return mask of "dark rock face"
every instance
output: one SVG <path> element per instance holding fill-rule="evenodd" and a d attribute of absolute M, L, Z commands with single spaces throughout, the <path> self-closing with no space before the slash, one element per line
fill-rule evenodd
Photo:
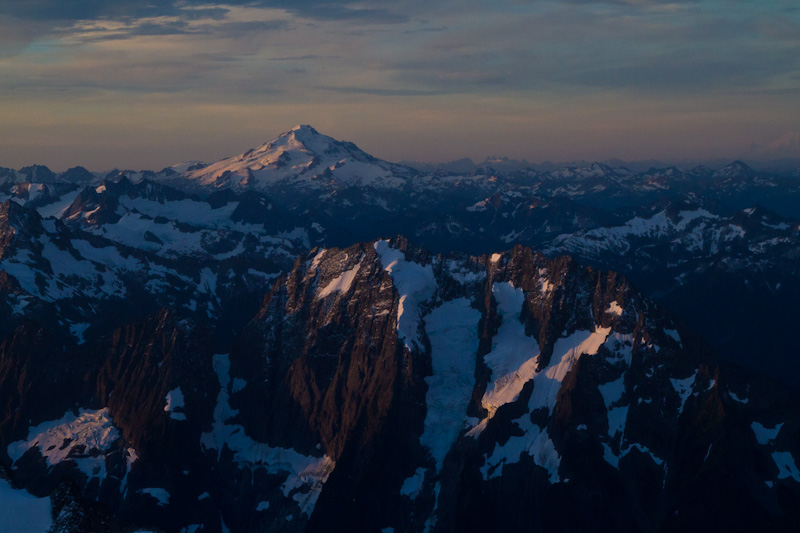
<path fill-rule="evenodd" d="M 377 527 L 376 518 L 400 505 L 398 495 L 384 489 L 401 483 L 404 465 L 411 465 L 415 455 L 420 455 L 416 432 L 421 428 L 424 398 L 423 378 L 430 363 L 419 353 L 403 353 L 396 331 L 398 295 L 370 245 L 359 245 L 341 253 L 327 252 L 330 256 L 311 269 L 299 263 L 284 282 L 276 284 L 251 328 L 243 335 L 247 348 L 232 353 L 232 374 L 249 377 L 247 386 L 232 398 L 245 427 L 255 438 L 269 438 L 284 445 L 289 444 L 302 451 L 304 442 L 318 442 L 338 465 L 327 483 L 339 488 L 323 492 L 309 527 L 325 529 L 336 523 L 344 527 L 356 516 L 353 527 Z M 340 275 L 355 269 L 347 297 L 317 298 L 318 288 Z M 375 516 L 361 510 L 368 500 Z"/>
<path fill-rule="evenodd" d="M 113 516 L 107 507 L 85 499 L 82 495 L 78 486 L 70 480 L 66 479 L 59 483 L 58 487 L 51 493 L 53 524 L 50 530 L 53 533 L 69 533 L 87 531 L 99 533 L 120 533 L 131 530 L 132 526 L 120 524 Z"/>
<path fill-rule="evenodd" d="M 281 531 L 382 530 L 409 531 L 564 530 L 676 531 L 701 525 L 789 530 L 800 519 L 799 416 L 796 393 L 721 363 L 701 339 L 647 299 L 620 274 L 584 267 L 569 257 L 551 259 L 522 246 L 491 256 L 435 255 L 400 238 L 302 254 L 288 273 L 278 278 L 225 352 L 220 352 L 211 325 L 178 308 L 128 314 L 96 323 L 88 342 L 78 343 L 47 327 L 46 313 L 21 320 L 0 339 L 1 457 L 19 484 L 40 495 L 54 494 L 66 522 L 81 530 L 112 530 L 123 522 L 175 531 L 198 524 L 205 531 Z M 10 295 L 23 289 L 8 276 L 2 288 Z"/>
<path fill-rule="evenodd" d="M 25 436 L 30 421 L 60 418 L 67 406 L 82 399 L 82 362 L 71 357 L 59 348 L 58 342 L 41 326 L 29 322 L 20 325 L 0 342 L 0 394 L 4 400 L 2 404 L 2 417 L 0 421 L 0 455 L 5 456 L 7 444 Z M 58 398 L 53 397 L 53 391 L 59 391 Z"/>
<path fill-rule="evenodd" d="M 420 343 L 406 350 L 396 328 L 399 302 L 404 298 L 373 246 L 358 246 L 308 257 L 274 288 L 232 355 L 232 374 L 248 381 L 231 399 L 248 434 L 300 449 L 316 441 L 337 461 L 308 524 L 309 531 L 337 526 L 373 529 L 390 525 L 400 530 L 423 530 L 426 523 L 442 530 L 483 530 L 495 527 L 579 530 L 598 527 L 632 530 L 670 530 L 680 527 L 682 512 L 712 520 L 715 513 L 724 513 L 728 522 L 769 523 L 785 528 L 795 511 L 784 502 L 797 500 L 797 484 L 787 476 L 778 491 L 753 490 L 767 479 L 758 480 L 754 464 L 766 461 L 750 425 L 768 413 L 748 408 L 745 397 L 727 392 L 745 386 L 741 376 L 726 375 L 705 344 L 648 302 L 619 275 L 584 269 L 566 257 L 553 262 L 522 247 L 494 261 L 461 258 L 458 269 L 470 269 L 479 281 L 463 284 L 454 280 L 448 258 L 435 257 L 400 240 L 395 243 L 404 255 L 431 267 L 437 295 L 420 305 L 428 310 L 466 296 L 481 314 L 472 388 L 464 398 L 462 418 L 469 412 L 482 419 L 489 413 L 481 401 L 495 378 L 486 361 L 508 316 L 500 313 L 492 288 L 504 282 L 525 294 L 517 326 L 539 344 L 536 366 L 514 400 L 500 406 L 475 437 L 456 432 L 441 467 L 431 465 L 430 449 L 425 445 L 426 394 L 435 356 L 424 324 L 419 324 Z M 601 346 L 571 362 L 553 395 L 553 385 L 537 377 L 564 370 L 563 339 L 578 331 L 591 331 L 602 336 Z M 723 484 L 741 500 L 762 500 L 746 507 L 697 508 L 701 493 Z M 550 452 L 529 435 L 545 431 L 559 459 L 556 469 L 539 457 Z M 417 468 L 426 470 L 413 497 L 398 493 Z M 510 444 L 517 451 L 495 463 L 491 459 Z M 782 412 L 788 421 L 798 419 L 791 410 Z M 549 406 L 536 397 L 550 393 Z M 690 505 L 685 489 L 698 496 Z"/>
<path fill-rule="evenodd" d="M 97 377 L 97 396 L 101 403 L 108 407 L 110 416 L 122 431 L 122 436 L 143 457 L 153 457 L 160 461 L 188 462 L 183 440 L 198 441 L 201 428 L 212 422 L 210 415 L 215 397 L 217 383 L 213 375 L 211 350 L 207 339 L 199 339 L 186 324 L 182 326 L 164 310 L 140 323 L 135 323 L 119 329 L 98 350 L 104 354 L 104 360 Z M 165 412 L 164 400 L 168 392 L 181 387 L 184 402 L 177 418 Z M 164 442 L 171 442 L 171 446 L 165 447 Z"/>
<path fill-rule="evenodd" d="M 41 165 L 32 165 L 21 169 L 20 168 L 20 173 L 26 176 L 28 182 L 34 182 L 32 181 L 40 182 L 53 182 L 56 176 L 48 167 Z"/>

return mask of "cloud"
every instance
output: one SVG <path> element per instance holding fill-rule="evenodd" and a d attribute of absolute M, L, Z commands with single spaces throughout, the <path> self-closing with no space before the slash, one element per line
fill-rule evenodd
<path fill-rule="evenodd" d="M 62 0 L 7 0 L 0 5 L 0 11 L 33 18 L 65 19 L 47 38 L 61 40 L 63 45 L 102 45 L 102 41 L 125 41 L 128 56 L 137 55 L 139 64 L 152 59 L 156 74 L 164 57 L 192 62 L 204 78 L 216 73 L 218 61 L 203 62 L 203 57 L 223 56 L 257 78 L 264 72 L 304 74 L 314 78 L 305 87 L 368 91 L 375 96 L 423 95 L 473 91 L 483 94 L 499 91 L 526 93 L 628 89 L 658 96 L 668 91 L 725 90 L 735 87 L 764 87 L 777 77 L 793 79 L 799 71 L 800 22 L 769 10 L 725 9 L 718 2 L 600 1 L 511 1 L 487 7 L 483 2 L 465 0 L 457 10 L 451 1 L 431 5 L 416 0 L 353 3 L 326 0 L 281 0 L 233 1 L 211 5 L 206 1 L 85 0 L 68 3 L 75 9 L 64 10 Z M 32 40 L 19 31 L 3 37 L 12 53 L 21 53 Z M 288 66 L 275 72 L 279 62 Z M 92 48 L 81 53 L 91 57 Z M 302 68 L 287 64 L 303 62 Z M 660 11 L 667 5 L 675 11 Z M 50 53 L 50 62 L 60 62 Z"/>
<path fill-rule="evenodd" d="M 560 80 L 578 86 L 613 89 L 623 88 L 654 95 L 675 96 L 679 93 L 689 94 L 701 91 L 720 93 L 769 86 L 775 78 L 800 67 L 800 48 L 768 51 L 749 49 L 745 47 L 724 57 L 698 50 L 693 56 L 688 50 L 685 56 L 655 53 L 630 59 L 627 64 L 599 66 L 586 65 L 583 69 L 561 73 Z"/>
<path fill-rule="evenodd" d="M 384 96 L 427 96 L 447 94 L 447 91 L 435 90 L 422 90 L 395 88 L 378 88 L 356 87 L 352 86 L 344 87 L 318 86 L 317 89 L 348 95 L 361 95 Z"/>
<path fill-rule="evenodd" d="M 300 61 L 317 60 L 321 60 L 340 59 L 342 56 L 328 56 L 313 54 L 307 54 L 303 55 L 293 56 L 273 57 L 269 57 L 269 61 Z"/>
<path fill-rule="evenodd" d="M 445 31 L 449 28 L 446 26 L 439 26 L 437 27 L 424 27 L 415 29 L 407 30 L 403 32 L 405 35 L 411 35 L 416 33 L 429 32 L 438 32 Z"/>
<path fill-rule="evenodd" d="M 83 28 L 80 39 L 83 43 L 96 42 L 107 40 L 125 40 L 133 37 L 146 36 L 164 36 L 202 33 L 199 29 L 190 29 L 188 22 L 178 20 L 158 21 L 151 21 L 147 20 L 143 22 L 137 21 L 124 25 L 112 27 L 103 27 Z"/>
<path fill-rule="evenodd" d="M 176 2 L 171 1 L 158 4 L 141 0 L 76 0 L 72 1 L 46 0 L 4 0 L 0 5 L 0 13 L 17 18 L 33 20 L 56 21 L 94 20 L 103 17 L 140 17 L 174 15 L 179 9 Z"/>
<path fill-rule="evenodd" d="M 4 0 L 0 5 L 0 14 L 28 20 L 49 21 L 65 21 L 96 20 L 104 18 L 130 19 L 150 17 L 177 16 L 210 18 L 222 18 L 231 7 L 255 7 L 280 9 L 306 18 L 324 20 L 356 20 L 385 23 L 397 23 L 407 21 L 409 17 L 386 7 L 394 5 L 389 2 L 373 2 L 374 6 L 367 2 L 358 3 L 327 0 L 230 0 L 216 4 L 207 0 L 170 0 L 158 2 L 146 0 Z"/>

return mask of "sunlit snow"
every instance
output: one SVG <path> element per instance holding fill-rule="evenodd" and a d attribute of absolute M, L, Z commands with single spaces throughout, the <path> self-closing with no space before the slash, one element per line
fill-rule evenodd
<path fill-rule="evenodd" d="M 346 293 L 350 288 L 361 266 L 363 259 L 357 264 L 351 268 L 332 280 L 322 289 L 318 292 L 317 297 L 321 299 L 325 298 L 331 294 L 336 292 L 341 293 Z"/>
<path fill-rule="evenodd" d="M 389 242 L 380 240 L 374 243 L 374 247 L 380 258 L 384 268 L 390 275 L 400 297 L 398 307 L 397 329 L 399 337 L 404 340 L 407 349 L 412 350 L 416 347 L 423 348 L 418 334 L 420 322 L 420 314 L 419 305 L 433 295 L 437 286 L 431 265 L 422 265 L 405 260 L 405 254 L 401 251 L 390 247 Z"/>
<path fill-rule="evenodd" d="M 492 351 L 484 356 L 484 361 L 492 371 L 492 378 L 482 399 L 482 405 L 488 411 L 490 419 L 499 407 L 516 400 L 525 383 L 534 377 L 538 360 L 539 346 L 535 339 L 525 334 L 524 325 L 519 321 L 525 297 L 523 291 L 514 287 L 509 283 L 495 283 L 492 288 L 492 292 L 497 302 L 497 310 L 503 321 L 492 341 Z"/>
<path fill-rule="evenodd" d="M 119 437 L 119 433 L 108 414 L 106 408 L 97 411 L 85 410 L 81 409 L 78 417 L 69 410 L 62 419 L 45 422 L 29 429 L 27 439 L 11 443 L 7 449 L 9 457 L 15 462 L 29 449 L 33 447 L 40 448 L 42 455 L 46 458 L 49 465 L 54 465 L 66 459 L 74 447 L 83 446 L 88 454 L 91 450 L 106 451 Z"/>

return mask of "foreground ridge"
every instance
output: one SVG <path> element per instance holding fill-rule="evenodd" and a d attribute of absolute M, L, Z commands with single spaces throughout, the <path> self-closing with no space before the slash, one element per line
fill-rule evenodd
<path fill-rule="evenodd" d="M 799 430 L 796 394 L 720 362 L 704 342 L 616 273 L 581 266 L 569 257 L 548 258 L 523 246 L 490 255 L 436 254 L 397 238 L 301 253 L 287 273 L 277 278 L 222 352 L 209 341 L 209 325 L 196 310 L 213 306 L 197 300 L 195 308 L 171 305 L 115 324 L 92 323 L 85 332 L 92 343 L 60 338 L 41 326 L 48 314 L 32 312 L 0 342 L 1 390 L 7 401 L 0 424 L 0 455 L 14 482 L 41 497 L 55 492 L 64 476 L 77 485 L 70 497 L 83 516 L 97 516 L 89 502 L 98 501 L 114 520 L 177 531 L 197 525 L 208 531 L 313 531 L 348 530 L 442 531 L 587 529 L 648 530 L 758 526 L 787 530 L 799 520 L 800 476 L 795 461 Z M 8 275 L 5 290 L 25 298 L 25 284 Z M 15 230 L 2 254 L 11 254 L 26 240 Z M 12 207 L 8 219 L 18 227 L 22 216 Z M 126 291 L 149 280 L 126 279 Z M 29 232 L 41 231 L 29 214 Z"/>

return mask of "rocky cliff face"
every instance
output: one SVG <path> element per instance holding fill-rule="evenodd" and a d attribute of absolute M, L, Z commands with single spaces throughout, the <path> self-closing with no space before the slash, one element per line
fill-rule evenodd
<path fill-rule="evenodd" d="M 525 247 L 487 256 L 437 255 L 399 239 L 317 250 L 299 257 L 291 270 L 276 281 L 259 309 L 225 353 L 214 353 L 207 326 L 165 310 L 97 334 L 91 345 L 57 345 L 35 321 L 18 326 L 0 345 L 0 389 L 3 393 L 2 458 L 15 481 L 42 496 L 56 490 L 64 476 L 74 481 L 84 501 L 98 501 L 116 520 L 175 531 L 196 525 L 203 531 L 375 531 L 596 530 L 655 531 L 757 527 L 788 531 L 800 518 L 800 475 L 794 459 L 800 455 L 800 413 L 795 393 L 720 363 L 703 341 L 645 297 L 620 274 L 583 267 L 567 256 L 551 260 Z"/>
<path fill-rule="evenodd" d="M 584 530 L 599 522 L 618 529 L 663 530 L 681 523 L 680 511 L 709 518 L 723 509 L 710 510 L 681 497 L 687 485 L 698 491 L 720 483 L 716 473 L 698 480 L 696 474 L 717 468 L 728 477 L 726 489 L 740 500 L 764 496 L 760 484 L 743 471 L 730 476 L 735 465 L 728 447 L 740 450 L 739 471 L 762 461 L 764 452 L 738 442 L 754 443 L 756 424 L 777 428 L 773 423 L 756 421 L 763 411 L 750 411 L 741 381 L 722 376 L 719 364 L 704 344 L 645 299 L 619 275 L 582 268 L 567 257 L 551 261 L 520 246 L 507 254 L 478 258 L 432 256 L 401 241 L 320 252 L 297 265 L 287 279 L 276 285 L 249 332 L 259 349 L 234 354 L 233 372 L 249 376 L 256 367 L 281 372 L 242 389 L 242 396 L 262 387 L 276 392 L 262 412 L 253 401 L 242 401 L 240 413 L 254 412 L 249 423 L 287 415 L 286 404 L 302 411 L 289 417 L 304 420 L 310 433 L 338 462 L 320 497 L 310 529 L 348 524 L 353 516 L 371 528 L 474 530 L 497 527 Z M 726 520 L 765 520 L 781 506 L 776 490 L 764 508 L 744 517 L 735 507 L 724 505 Z M 795 479 L 785 471 L 778 473 L 791 493 L 797 498 Z M 786 508 L 771 517 L 778 520 L 793 510 Z M 345 482 L 344 490 L 330 488 Z"/>

